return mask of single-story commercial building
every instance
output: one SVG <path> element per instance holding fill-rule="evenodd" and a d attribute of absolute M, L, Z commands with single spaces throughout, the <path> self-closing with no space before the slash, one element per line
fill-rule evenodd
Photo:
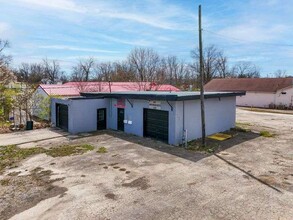
<path fill-rule="evenodd" d="M 214 79 L 205 85 L 204 89 L 208 92 L 219 91 L 230 92 L 245 91 L 247 95 L 237 97 L 236 104 L 239 106 L 260 107 L 265 108 L 273 108 L 277 107 L 284 108 L 293 108 L 293 80 L 292 76 L 287 78 L 241 78 L 219 79 Z"/>
<path fill-rule="evenodd" d="M 52 99 L 51 106 L 51 120 L 54 126 L 64 129 L 73 134 L 84 132 L 89 132 L 104 129 L 110 129 L 123 131 L 127 133 L 159 139 L 172 145 L 179 145 L 185 140 L 193 140 L 201 137 L 201 129 L 200 96 L 199 92 L 126 92 L 104 93 L 82 93 L 82 97 L 63 99 Z M 237 93 L 231 92 L 211 92 L 205 94 L 206 131 L 207 135 L 227 130 L 235 126 L 236 104 L 236 96 L 245 95 L 242 91 Z"/>
<path fill-rule="evenodd" d="M 32 115 L 36 116 L 40 118 L 48 120 L 49 118 L 49 111 L 43 108 L 50 104 L 50 98 L 55 97 L 63 97 L 67 98 L 80 96 L 80 92 L 113 92 L 136 91 L 161 91 L 175 92 L 180 90 L 174 86 L 167 84 L 159 84 L 147 82 L 69 82 L 62 84 L 40 84 L 35 91 L 33 95 L 33 101 L 34 103 L 32 111 Z"/>

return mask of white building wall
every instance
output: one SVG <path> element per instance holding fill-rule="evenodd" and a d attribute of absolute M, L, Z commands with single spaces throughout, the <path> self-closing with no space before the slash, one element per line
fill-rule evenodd
<path fill-rule="evenodd" d="M 293 86 L 291 87 L 289 87 L 285 89 L 277 91 L 277 93 L 275 95 L 275 105 L 284 105 L 288 106 L 286 107 L 293 106 Z"/>
<path fill-rule="evenodd" d="M 288 107 L 293 105 L 293 87 L 289 87 L 281 90 L 279 90 L 275 93 L 255 92 L 246 92 L 246 95 L 242 96 L 237 96 L 236 101 L 236 105 L 239 106 L 258 107 L 267 108 L 272 104 L 276 105 L 276 106 L 280 105 L 284 105 Z M 282 92 L 284 93 L 286 94 L 282 94 Z"/>
<path fill-rule="evenodd" d="M 275 94 L 273 93 L 255 92 L 248 92 L 250 91 L 246 92 L 246 95 L 242 96 L 237 96 L 236 101 L 236 105 L 239 106 L 260 107 L 264 107 L 267 108 L 271 103 L 275 103 Z"/>

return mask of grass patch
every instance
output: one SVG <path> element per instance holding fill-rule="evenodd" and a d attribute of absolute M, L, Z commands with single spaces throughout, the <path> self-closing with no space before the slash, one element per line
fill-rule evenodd
<path fill-rule="evenodd" d="M 100 147 L 97 151 L 97 153 L 107 153 L 108 151 L 107 152 L 107 148 L 103 147 Z"/>
<path fill-rule="evenodd" d="M 12 123 L 8 121 L 0 121 L 0 127 L 9 127 Z"/>
<path fill-rule="evenodd" d="M 45 149 L 41 148 L 19 148 L 14 145 L 10 145 L 6 146 L 0 146 L 0 174 L 6 167 L 10 167 L 14 166 L 20 161 L 33 155 L 34 155 L 46 152 L 45 151 Z"/>
<path fill-rule="evenodd" d="M 38 154 L 45 153 L 50 156 L 55 157 L 69 156 L 72 155 L 82 154 L 95 148 L 91 145 L 85 144 L 81 145 L 64 145 L 56 147 L 53 147 L 47 150 L 43 148 L 38 147 L 30 148 L 20 148 L 15 145 L 1 146 L 0 147 L 0 175 L 4 170 L 6 168 L 10 168 L 14 167 L 21 161 L 31 156 Z"/>
<path fill-rule="evenodd" d="M 274 134 L 270 133 L 269 131 L 263 130 L 261 131 L 260 132 L 260 136 L 267 137 L 274 137 Z"/>
<path fill-rule="evenodd" d="M 252 130 L 245 128 L 244 128 L 240 126 L 237 125 L 233 128 L 231 128 L 231 131 L 240 132 L 249 132 Z"/>
<path fill-rule="evenodd" d="M 188 143 L 188 147 L 186 149 L 190 151 L 198 151 L 202 152 L 211 153 L 215 152 L 219 146 L 218 144 L 214 143 L 206 143 L 206 146 L 205 147 L 203 146 L 202 145 L 199 141 L 192 141 Z"/>
<path fill-rule="evenodd" d="M 3 186 L 8 186 L 9 184 L 10 179 L 3 179 L 1 180 L 0 181 L 0 185 Z"/>
<path fill-rule="evenodd" d="M 86 153 L 88 151 L 90 151 L 94 149 L 95 148 L 91 145 L 87 144 L 84 144 L 80 145 L 64 145 L 56 147 L 53 147 L 46 151 L 46 154 L 53 157 L 60 157 L 74 155 Z"/>
<path fill-rule="evenodd" d="M 242 127 L 243 126 L 251 126 L 251 124 L 247 122 L 236 122 L 236 126 Z"/>

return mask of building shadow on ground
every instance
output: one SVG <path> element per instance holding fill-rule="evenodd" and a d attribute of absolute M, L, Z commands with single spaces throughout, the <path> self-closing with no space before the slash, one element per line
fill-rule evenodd
<path fill-rule="evenodd" d="M 248 141 L 255 140 L 253 139 L 257 138 L 261 136 L 257 133 L 249 131 L 243 132 L 232 132 L 233 134 L 232 138 L 222 141 L 217 141 L 211 140 L 207 138 L 207 145 L 219 144 L 213 153 L 189 150 L 183 147 L 179 147 L 173 146 L 167 144 L 153 139 L 136 136 L 131 134 L 127 134 L 123 132 L 108 130 L 103 131 L 95 132 L 95 134 L 105 134 L 136 144 L 159 151 L 191 161 L 196 162 L 202 159 L 210 156 L 214 156 L 226 163 L 228 165 L 236 169 L 255 180 L 279 193 L 283 193 L 279 189 L 272 185 L 255 176 L 251 173 L 221 156 L 221 152 L 238 145 Z"/>
<path fill-rule="evenodd" d="M 233 135 L 233 137 L 227 140 L 223 141 L 217 141 L 211 140 L 207 138 L 207 145 L 212 145 L 217 144 L 218 146 L 215 151 L 210 153 L 206 151 L 196 151 L 185 148 L 182 146 L 173 146 L 157 140 L 149 138 L 141 137 L 135 135 L 129 134 L 123 132 L 110 130 L 100 131 L 94 132 L 94 135 L 105 134 L 136 144 L 159 151 L 173 155 L 194 162 L 196 162 L 204 158 L 232 147 L 247 141 L 249 141 L 259 137 L 259 134 L 252 132 L 239 132 Z"/>

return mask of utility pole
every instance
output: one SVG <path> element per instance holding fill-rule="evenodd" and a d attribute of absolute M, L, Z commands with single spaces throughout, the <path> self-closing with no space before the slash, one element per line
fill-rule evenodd
<path fill-rule="evenodd" d="M 201 6 L 200 4 L 198 9 L 199 33 L 199 47 L 200 65 L 200 91 L 201 109 L 201 114 L 202 132 L 202 144 L 205 148 L 206 144 L 205 139 L 206 135 L 205 128 L 205 117 L 204 98 L 204 74 L 203 61 L 203 57 L 202 38 L 202 33 L 201 14 Z"/>

